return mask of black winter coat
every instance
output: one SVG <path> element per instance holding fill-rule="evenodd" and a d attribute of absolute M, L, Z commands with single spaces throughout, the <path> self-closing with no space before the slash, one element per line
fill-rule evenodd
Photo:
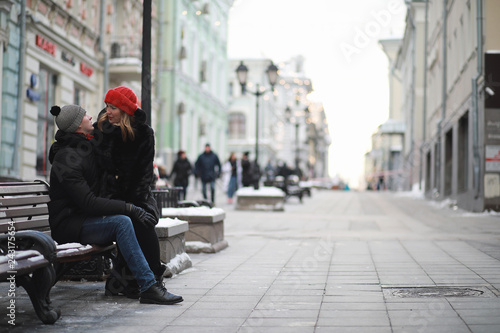
<path fill-rule="evenodd" d="M 97 142 L 96 153 L 98 165 L 101 175 L 101 192 L 104 197 L 123 200 L 143 208 L 158 219 L 160 218 L 160 213 L 151 191 L 156 179 L 154 172 L 154 166 L 155 142 L 153 129 L 145 123 L 146 115 L 142 109 L 138 109 L 135 113 L 132 125 L 136 139 L 123 141 L 120 127 L 112 125 L 106 120 L 103 124 L 102 132 L 97 127 L 97 123 L 94 124 L 94 135 Z M 103 109 L 99 116 L 107 110 Z"/>
<path fill-rule="evenodd" d="M 52 164 L 49 195 L 51 200 L 48 205 L 49 213 L 49 220 L 52 238 L 59 243 L 80 242 L 80 230 L 85 218 L 91 216 L 100 216 L 122 214 L 126 213 L 125 202 L 98 197 L 98 172 L 96 167 L 93 143 L 87 139 L 84 135 L 75 133 L 66 133 L 59 130 L 55 135 L 56 142 L 50 147 L 49 160 Z"/>
<path fill-rule="evenodd" d="M 174 182 L 174 186 L 188 186 L 189 182 L 189 177 L 192 173 L 192 166 L 188 159 L 184 159 L 177 159 L 173 166 L 170 176 L 171 177 L 175 174 Z"/>
<path fill-rule="evenodd" d="M 208 182 L 216 180 L 220 175 L 221 167 L 220 161 L 217 155 L 212 151 L 208 153 L 204 152 L 205 153 L 200 154 L 195 164 L 195 168 L 197 176 L 199 176 L 203 182 Z"/>

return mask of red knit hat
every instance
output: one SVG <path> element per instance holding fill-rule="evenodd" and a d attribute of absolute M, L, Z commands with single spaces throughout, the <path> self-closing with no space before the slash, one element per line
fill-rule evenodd
<path fill-rule="evenodd" d="M 120 86 L 115 88 L 108 91 L 103 102 L 111 104 L 117 107 L 126 113 L 130 115 L 134 115 L 138 107 L 137 102 L 137 98 L 135 94 L 131 89 L 124 86 Z"/>

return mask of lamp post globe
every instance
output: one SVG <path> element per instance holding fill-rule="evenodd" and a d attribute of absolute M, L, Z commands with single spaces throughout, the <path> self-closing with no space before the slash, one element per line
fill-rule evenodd
<path fill-rule="evenodd" d="M 239 66 L 237 67 L 236 72 L 238 80 L 243 90 L 246 85 L 248 72 L 248 67 L 244 65 L 243 61 L 241 61 Z"/>
<path fill-rule="evenodd" d="M 266 71 L 270 85 L 273 87 L 274 90 L 274 85 L 276 84 L 278 77 L 278 67 L 273 64 L 275 63 L 271 62 Z"/>

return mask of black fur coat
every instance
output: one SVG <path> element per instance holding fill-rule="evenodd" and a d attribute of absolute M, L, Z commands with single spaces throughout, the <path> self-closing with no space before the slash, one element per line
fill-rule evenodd
<path fill-rule="evenodd" d="M 102 131 L 97 128 L 97 123 L 94 124 L 94 132 L 96 147 L 97 164 L 100 171 L 100 193 L 106 197 L 123 200 L 143 208 L 159 219 L 160 213 L 151 192 L 155 182 L 154 168 L 155 142 L 153 129 L 145 123 L 146 115 L 142 109 L 137 109 L 132 125 L 136 139 L 123 141 L 120 127 L 112 125 L 106 120 L 103 124 Z M 105 108 L 100 114 L 105 113 Z"/>

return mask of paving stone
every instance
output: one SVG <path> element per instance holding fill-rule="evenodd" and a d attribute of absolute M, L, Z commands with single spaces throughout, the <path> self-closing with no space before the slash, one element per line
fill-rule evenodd
<path fill-rule="evenodd" d="M 104 297 L 104 282 L 59 281 L 51 292 L 52 305 L 61 309 L 62 317 L 53 325 L 43 325 L 36 317 L 28 297 L 22 288 L 17 288 L 18 327 L 9 328 L 9 332 L 138 332 L 266 332 L 339 332 L 400 333 L 419 332 L 459 333 L 464 332 L 500 332 L 500 296 L 500 260 L 491 253 L 500 253 L 500 225 L 497 217 L 457 218 L 454 212 L 435 208 L 425 200 L 404 199 L 388 192 L 358 192 L 316 191 L 300 205 L 287 203 L 285 212 L 243 212 L 226 205 L 225 236 L 231 246 L 217 253 L 190 255 L 193 266 L 166 280 L 168 290 L 184 296 L 184 302 L 169 306 L 147 305 L 122 297 Z M 488 288 L 490 292 L 484 296 L 435 298 L 421 297 L 403 298 L 386 295 L 387 288 L 404 287 L 433 287 L 438 286 Z M 5 309 L 9 301 L 5 283 L 0 283 L 0 309 Z M 382 231 L 348 229 L 353 226 L 375 225 Z M 8 328 L 6 321 L 0 319 L 0 332 Z M 425 212 L 423 221 L 416 212 Z M 475 228 L 463 229 L 464 224 Z"/>

